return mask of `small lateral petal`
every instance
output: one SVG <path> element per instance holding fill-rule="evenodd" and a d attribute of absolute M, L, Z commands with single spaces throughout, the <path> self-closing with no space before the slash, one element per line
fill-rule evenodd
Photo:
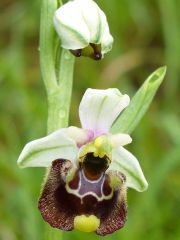
<path fill-rule="evenodd" d="M 79 114 L 82 126 L 85 129 L 90 129 L 94 132 L 96 136 L 108 133 L 113 123 L 119 115 L 122 110 L 126 107 L 127 107 L 130 101 L 129 97 L 130 96 L 121 94 L 119 90 L 117 89 L 98 90 L 96 89 L 87 89 L 81 101 L 79 109 Z"/>
<path fill-rule="evenodd" d="M 117 134 L 110 136 L 110 140 L 112 144 L 112 147 L 115 147 L 113 148 L 126 145 L 132 142 L 132 139 L 128 134 L 120 133 L 118 134 Z"/>
<path fill-rule="evenodd" d="M 60 129 L 43 138 L 35 140 L 26 144 L 24 148 L 21 153 L 17 162 L 20 167 L 49 167 L 54 159 L 60 158 L 64 158 L 69 159 L 73 162 L 75 163 L 75 160 L 77 155 L 78 149 L 76 145 L 76 142 L 69 138 L 63 133 L 65 129 Z"/>
<path fill-rule="evenodd" d="M 126 181 L 127 187 L 129 187 L 141 192 L 146 190 L 148 186 L 148 184 L 145 178 L 139 163 L 137 159 L 128 151 L 124 148 L 123 147 L 119 147 L 114 149 L 113 148 L 112 158 L 112 162 L 109 168 L 109 170 L 115 170 L 119 171 L 125 175 L 126 177 Z"/>

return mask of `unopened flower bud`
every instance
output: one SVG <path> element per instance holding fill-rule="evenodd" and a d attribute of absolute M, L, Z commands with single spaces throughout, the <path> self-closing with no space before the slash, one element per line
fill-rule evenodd
<path fill-rule="evenodd" d="M 56 11 L 54 17 L 54 22 L 55 28 L 58 34 L 61 39 L 61 46 L 66 49 L 69 49 L 75 56 L 80 57 L 81 55 L 90 57 L 96 60 L 98 60 L 102 58 L 104 54 L 111 50 L 113 41 L 113 39 L 109 31 L 109 28 L 106 17 L 104 13 L 93 0 L 73 0 L 63 5 L 58 9 Z"/>

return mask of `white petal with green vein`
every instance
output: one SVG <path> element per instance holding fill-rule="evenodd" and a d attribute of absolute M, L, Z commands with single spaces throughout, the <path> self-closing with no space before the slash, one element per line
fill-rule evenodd
<path fill-rule="evenodd" d="M 109 31 L 109 27 L 108 24 L 107 24 L 101 37 L 101 46 L 102 54 L 109 52 L 112 48 L 113 42 L 114 41 L 112 36 L 111 35 Z"/>
<path fill-rule="evenodd" d="M 90 39 L 90 35 L 89 30 L 83 18 L 83 15 L 81 14 L 81 10 L 75 1 L 71 1 L 66 4 L 62 5 L 58 10 L 56 10 L 54 17 L 54 25 L 56 30 L 58 34 L 61 39 L 61 44 L 63 48 L 68 49 L 73 49 L 71 50 L 80 49 L 86 47 L 89 43 Z"/>
<path fill-rule="evenodd" d="M 127 186 L 128 187 L 132 188 L 140 192 L 147 190 L 148 184 L 141 169 L 140 165 L 137 159 L 128 151 L 124 148 L 123 147 L 119 147 L 112 150 L 112 162 L 109 168 L 109 170 L 112 170 L 119 171 L 125 175 L 126 176 L 126 180 Z"/>
<path fill-rule="evenodd" d="M 76 0 L 77 5 L 78 5 L 81 10 L 81 14 L 83 15 L 83 18 L 89 30 L 90 36 L 90 42 L 93 43 L 100 43 L 101 37 L 107 24 L 107 20 L 105 15 L 103 12 L 94 1 L 90 0 Z"/>
<path fill-rule="evenodd" d="M 52 161 L 59 158 L 71 160 L 74 164 L 76 159 L 78 150 L 75 141 L 67 137 L 63 133 L 64 129 L 63 129 L 56 131 L 45 137 L 40 139 L 35 140 L 26 144 L 19 157 L 18 161 L 18 165 L 21 167 L 47 167 L 51 166 Z"/>

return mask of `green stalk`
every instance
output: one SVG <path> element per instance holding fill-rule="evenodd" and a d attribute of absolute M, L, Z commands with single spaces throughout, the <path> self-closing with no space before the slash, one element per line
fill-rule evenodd
<path fill-rule="evenodd" d="M 55 89 L 48 95 L 48 133 L 49 133 L 60 128 L 67 127 L 68 125 L 69 115 L 69 111 L 71 99 L 72 89 L 73 78 L 74 62 L 74 58 L 72 54 L 67 50 L 63 49 L 61 55 L 60 68 L 60 72 L 58 78 L 59 82 Z"/>
<path fill-rule="evenodd" d="M 57 85 L 57 79 L 56 77 L 54 55 L 55 55 L 54 51 L 55 33 L 53 26 L 53 15 L 58 6 L 56 0 L 42 0 L 41 12 L 40 33 L 40 63 L 42 76 L 46 89 L 48 95 L 56 89 Z"/>
<path fill-rule="evenodd" d="M 47 94 L 48 104 L 48 115 L 47 132 L 49 133 L 54 131 L 60 128 L 67 127 L 69 118 L 69 113 L 71 98 L 73 79 L 74 61 L 74 57 L 70 54 L 68 50 L 62 49 L 60 61 L 59 72 L 57 75 L 56 66 L 59 61 L 56 57 L 56 36 L 53 25 L 53 17 L 54 13 L 58 6 L 62 4 L 62 1 L 58 0 L 42 0 L 41 14 L 40 37 L 40 61 L 42 76 L 45 86 Z M 56 229 L 51 228 L 47 223 L 46 228 L 44 240 L 58 240 L 62 239 L 62 232 Z"/>

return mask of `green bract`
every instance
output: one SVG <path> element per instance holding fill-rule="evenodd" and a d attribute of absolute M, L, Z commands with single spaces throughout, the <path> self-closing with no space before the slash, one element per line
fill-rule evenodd
<path fill-rule="evenodd" d="M 155 94 L 162 82 L 165 76 L 166 72 L 166 67 L 161 67 L 152 73 L 147 79 L 132 99 L 130 104 L 128 107 L 121 115 L 114 124 L 111 130 L 112 133 L 122 132 L 131 133 L 135 128 L 138 124 L 139 122 L 146 112 L 152 101 Z"/>

